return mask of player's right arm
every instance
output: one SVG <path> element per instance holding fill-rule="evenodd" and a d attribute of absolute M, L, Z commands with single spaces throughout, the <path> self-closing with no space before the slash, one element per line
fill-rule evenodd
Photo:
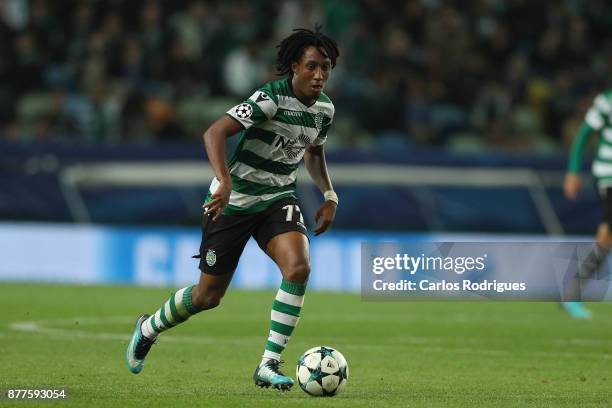
<path fill-rule="evenodd" d="M 582 187 L 582 183 L 579 174 L 581 167 L 582 158 L 585 148 L 588 143 L 590 137 L 594 132 L 602 129 L 604 125 L 604 115 L 610 111 L 610 107 L 607 99 L 602 93 L 596 97 L 592 106 L 586 114 L 584 122 L 574 140 L 571 149 L 568 165 L 568 169 L 565 178 L 563 187 L 566 198 L 574 200 Z"/>
<path fill-rule="evenodd" d="M 232 181 L 226 161 L 226 139 L 231 136 L 254 125 L 262 123 L 274 117 L 278 107 L 278 100 L 268 85 L 264 85 L 246 100 L 230 109 L 225 115 L 210 126 L 203 136 L 206 151 L 212 168 L 220 184 L 211 196 L 211 200 L 204 204 L 205 212 L 213 214 L 213 220 L 217 219 L 223 212 L 229 201 L 232 188 Z"/>
<path fill-rule="evenodd" d="M 226 139 L 242 130 L 243 126 L 231 117 L 224 115 L 210 126 L 204 134 L 203 138 L 206 151 L 210 164 L 216 177 L 220 183 L 218 187 L 211 196 L 212 199 L 203 205 L 206 214 L 213 214 L 213 220 L 217 219 L 229 202 L 232 187 L 232 183 L 228 167 L 226 163 Z"/>

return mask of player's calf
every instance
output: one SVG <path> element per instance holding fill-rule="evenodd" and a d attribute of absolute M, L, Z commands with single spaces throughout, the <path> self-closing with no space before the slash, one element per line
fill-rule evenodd
<path fill-rule="evenodd" d="M 139 373 L 143 368 L 145 358 L 156 338 L 159 334 L 177 325 L 186 321 L 192 316 L 202 311 L 192 303 L 192 291 L 195 286 L 189 286 L 179 290 L 175 293 L 172 293 L 169 299 L 152 315 L 142 315 L 139 317 L 131 339 L 126 351 L 126 358 L 129 370 L 135 374 Z"/>

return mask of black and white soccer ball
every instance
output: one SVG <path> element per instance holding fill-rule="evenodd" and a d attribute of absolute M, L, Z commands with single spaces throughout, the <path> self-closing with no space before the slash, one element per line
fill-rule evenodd
<path fill-rule="evenodd" d="M 311 396 L 333 396 L 339 394 L 345 387 L 348 379 L 349 371 L 347 362 L 344 356 L 337 350 L 333 348 L 325 346 L 317 346 L 308 350 L 302 355 L 298 361 L 296 371 L 296 377 L 301 389 Z"/>

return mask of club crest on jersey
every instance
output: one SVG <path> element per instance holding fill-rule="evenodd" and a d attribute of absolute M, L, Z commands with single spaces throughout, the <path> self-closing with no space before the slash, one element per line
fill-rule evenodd
<path fill-rule="evenodd" d="M 318 112 L 315 116 L 315 125 L 316 129 L 320 132 L 322 130 L 323 124 L 324 115 L 323 112 Z"/>
<path fill-rule="evenodd" d="M 253 112 L 253 108 L 247 103 L 243 103 L 239 105 L 235 108 L 235 110 L 236 116 L 241 119 L 245 119 L 250 118 Z"/>
<path fill-rule="evenodd" d="M 217 259 L 215 251 L 211 249 L 209 249 L 206 254 L 205 259 L 208 266 L 212 266 L 215 264 Z"/>

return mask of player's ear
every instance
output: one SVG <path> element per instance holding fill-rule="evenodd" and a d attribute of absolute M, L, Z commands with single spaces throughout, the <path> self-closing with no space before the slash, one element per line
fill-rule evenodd
<path fill-rule="evenodd" d="M 291 63 L 291 69 L 294 74 L 295 74 L 296 71 L 299 65 L 299 62 L 295 61 Z"/>

